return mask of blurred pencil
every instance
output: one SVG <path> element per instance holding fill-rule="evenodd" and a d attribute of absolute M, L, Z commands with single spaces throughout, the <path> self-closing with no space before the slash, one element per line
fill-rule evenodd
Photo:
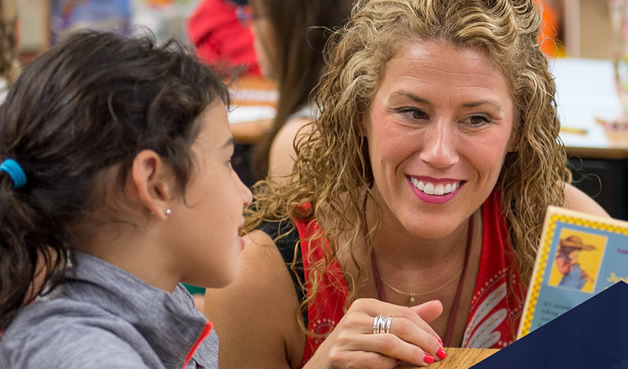
<path fill-rule="evenodd" d="M 566 126 L 561 126 L 560 128 L 560 132 L 563 133 L 575 134 L 582 135 L 587 135 L 588 133 L 587 129 L 583 128 L 570 127 Z"/>

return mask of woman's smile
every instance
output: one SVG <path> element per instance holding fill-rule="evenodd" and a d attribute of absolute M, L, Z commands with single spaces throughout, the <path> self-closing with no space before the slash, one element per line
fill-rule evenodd
<path fill-rule="evenodd" d="M 482 51 L 471 48 L 460 49 L 442 42 L 411 42 L 387 63 L 380 87 L 376 93 L 366 125 L 370 159 L 374 178 L 373 191 L 384 212 L 383 224 L 392 223 L 414 236 L 431 239 L 445 237 L 466 222 L 491 193 L 498 179 L 506 153 L 510 150 L 513 124 L 513 104 L 508 83 L 498 67 Z"/>
<path fill-rule="evenodd" d="M 445 179 L 418 178 L 413 176 L 407 176 L 408 180 L 413 188 L 412 189 L 419 199 L 429 203 L 436 203 L 434 204 L 449 202 L 458 193 L 464 183 L 464 181 Z"/>

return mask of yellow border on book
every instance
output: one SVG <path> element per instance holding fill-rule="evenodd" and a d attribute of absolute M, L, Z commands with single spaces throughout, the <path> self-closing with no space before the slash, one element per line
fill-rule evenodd
<path fill-rule="evenodd" d="M 536 307 L 538 297 L 549 257 L 549 253 L 557 222 L 561 222 L 624 235 L 628 235 L 628 223 L 610 218 L 604 218 L 558 207 L 550 206 L 547 210 L 539 248 L 537 251 L 537 255 L 524 306 L 522 317 L 517 336 L 519 339 L 528 334 L 530 330 Z"/>

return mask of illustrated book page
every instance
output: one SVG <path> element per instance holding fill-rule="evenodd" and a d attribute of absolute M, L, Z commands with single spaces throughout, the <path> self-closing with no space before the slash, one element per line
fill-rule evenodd
<path fill-rule="evenodd" d="M 594 216 L 557 207 L 549 207 L 547 211 L 535 265 L 528 290 L 518 334 L 520 338 L 554 319 L 600 292 L 620 281 L 628 282 L 628 222 Z"/>

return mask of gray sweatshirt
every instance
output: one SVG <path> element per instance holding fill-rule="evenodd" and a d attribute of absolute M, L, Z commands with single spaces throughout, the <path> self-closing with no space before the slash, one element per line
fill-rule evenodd
<path fill-rule="evenodd" d="M 218 338 L 214 330 L 206 337 L 211 326 L 200 312 L 195 309 L 191 296 L 182 285 L 178 285 L 172 294 L 151 286 L 122 270 L 102 260 L 87 254 L 76 253 L 77 265 L 68 271 L 66 281 L 45 298 L 23 308 L 0 337 L 0 369 L 59 368 L 69 369 L 126 368 L 217 368 Z"/>

